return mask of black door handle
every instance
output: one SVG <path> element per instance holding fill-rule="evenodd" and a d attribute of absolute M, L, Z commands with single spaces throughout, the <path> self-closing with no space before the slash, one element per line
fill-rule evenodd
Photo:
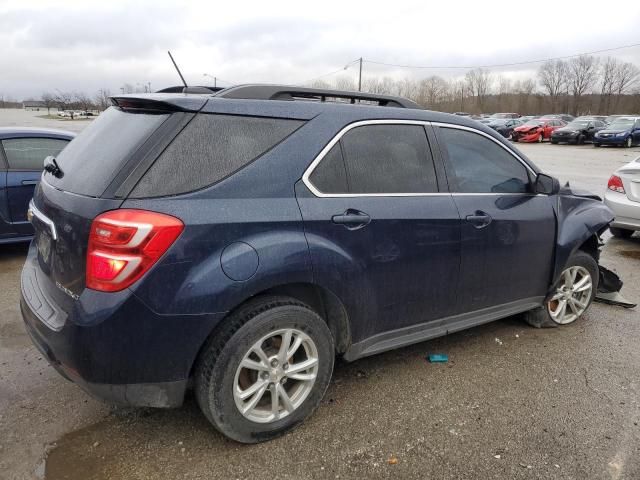
<path fill-rule="evenodd" d="M 482 211 L 477 211 L 472 215 L 466 216 L 466 221 L 472 224 L 477 229 L 483 228 L 489 225 L 492 221 L 492 217 L 488 214 Z"/>
<path fill-rule="evenodd" d="M 371 219 L 369 215 L 363 212 L 357 210 L 349 209 L 342 214 L 332 216 L 332 222 L 335 224 L 342 225 L 351 230 L 359 229 L 365 226 L 370 223 Z"/>

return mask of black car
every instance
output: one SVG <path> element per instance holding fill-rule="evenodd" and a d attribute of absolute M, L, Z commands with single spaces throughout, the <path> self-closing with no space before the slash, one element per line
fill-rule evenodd
<path fill-rule="evenodd" d="M 577 320 L 592 303 L 598 284 L 599 236 L 614 218 L 612 212 L 593 196 L 564 189 L 495 131 L 468 118 L 425 110 L 404 98 L 273 85 L 244 85 L 209 94 L 168 93 L 121 96 L 56 157 L 56 169 L 46 170 L 29 207 L 35 233 L 22 274 L 21 310 L 29 336 L 55 369 L 94 395 L 117 404 L 157 407 L 181 406 L 189 386 L 207 419 L 224 434 L 240 442 L 255 443 L 279 436 L 306 419 L 319 405 L 330 382 L 336 356 L 350 361 L 518 314 L 535 327 L 567 325 Z M 375 410 L 380 401 L 373 391 L 365 398 Z"/>
<path fill-rule="evenodd" d="M 596 133 L 606 128 L 604 122 L 597 120 L 586 120 L 576 119 L 564 127 L 554 130 L 551 136 L 551 143 L 555 144 L 562 143 L 575 144 L 579 145 L 585 142 L 593 142 Z"/>
<path fill-rule="evenodd" d="M 518 119 L 504 118 L 494 118 L 486 125 L 492 128 L 500 134 L 505 138 L 511 138 L 513 131 L 513 129 L 523 124 L 523 122 Z"/>

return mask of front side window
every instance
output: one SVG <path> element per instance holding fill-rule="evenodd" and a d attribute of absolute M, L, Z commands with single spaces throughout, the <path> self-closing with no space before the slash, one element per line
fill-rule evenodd
<path fill-rule="evenodd" d="M 68 141 L 63 139 L 37 138 L 20 138 L 3 140 L 2 143 L 9 166 L 9 169 L 22 170 L 43 170 L 44 159 L 48 156 L 57 156 L 63 148 L 67 145 Z"/>
<path fill-rule="evenodd" d="M 479 134 L 464 130 L 443 127 L 439 130 L 446 150 L 448 159 L 448 168 L 455 178 L 453 186 L 455 192 L 464 193 L 527 193 L 529 184 L 529 178 L 525 166 L 506 150 L 493 141 Z"/>

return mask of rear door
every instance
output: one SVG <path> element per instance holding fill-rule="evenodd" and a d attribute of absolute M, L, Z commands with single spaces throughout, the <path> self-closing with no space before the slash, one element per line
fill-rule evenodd
<path fill-rule="evenodd" d="M 50 155 L 56 156 L 69 142 L 65 139 L 40 137 L 19 137 L 19 138 L 2 139 L 2 147 L 8 166 L 6 182 L 7 190 L 8 213 L 14 233 L 21 235 L 29 235 L 33 233 L 32 227 L 27 220 L 27 213 L 29 202 L 33 196 L 35 186 L 39 183 L 45 158 Z"/>
<path fill-rule="evenodd" d="M 312 256 L 314 277 L 326 285 L 345 302 L 352 319 L 354 343 L 377 333 L 435 320 L 455 312 L 460 250 L 460 232 L 459 217 L 451 195 L 439 189 L 432 153 L 424 124 L 417 122 L 372 121 L 353 124 L 326 146 L 297 186 L 297 195 Z"/>
<path fill-rule="evenodd" d="M 500 142 L 481 132 L 462 127 L 442 125 L 437 128 L 438 142 L 442 152 L 450 187 L 462 221 L 462 250 L 459 303 L 465 312 L 514 303 L 529 303 L 546 295 L 552 272 L 556 231 L 556 224 L 551 198 L 532 193 L 534 172 L 509 149 Z"/>

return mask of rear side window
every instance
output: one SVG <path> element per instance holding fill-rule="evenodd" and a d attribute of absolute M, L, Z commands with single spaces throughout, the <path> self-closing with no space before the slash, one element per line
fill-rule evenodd
<path fill-rule="evenodd" d="M 314 169 L 309 178 L 311 182 L 320 192 L 330 194 L 343 194 L 349 192 L 346 172 L 343 160 L 340 143 L 337 143 L 323 158 L 319 165 Z"/>
<path fill-rule="evenodd" d="M 2 143 L 8 163 L 9 169 L 22 170 L 42 170 L 45 157 L 50 155 L 57 156 L 64 147 L 68 144 L 67 140 L 60 139 L 40 138 L 19 138 L 3 140 Z"/>
<path fill-rule="evenodd" d="M 419 125 L 366 125 L 349 130 L 341 139 L 350 187 L 350 193 L 363 194 L 416 193 L 428 193 L 437 192 L 437 182 L 430 150 L 424 128 Z"/>
<path fill-rule="evenodd" d="M 479 134 L 463 130 L 450 128 L 440 128 L 440 133 L 446 148 L 449 166 L 455 176 L 454 192 L 463 193 L 524 193 L 528 191 L 529 178 L 525 166 L 511 154 L 493 141 Z"/>
<path fill-rule="evenodd" d="M 130 195 L 137 198 L 173 195 L 194 191 L 211 185 L 227 177 L 253 161 L 279 143 L 304 123 L 296 120 L 223 115 L 198 114 L 166 149 L 146 173 Z"/>
<path fill-rule="evenodd" d="M 80 133 L 57 157 L 57 162 L 64 174 L 61 179 L 50 175 L 45 175 L 44 179 L 56 188 L 78 194 L 92 196 L 100 196 L 111 182 L 130 157 L 169 116 L 165 114 L 130 113 L 110 107 Z"/>

